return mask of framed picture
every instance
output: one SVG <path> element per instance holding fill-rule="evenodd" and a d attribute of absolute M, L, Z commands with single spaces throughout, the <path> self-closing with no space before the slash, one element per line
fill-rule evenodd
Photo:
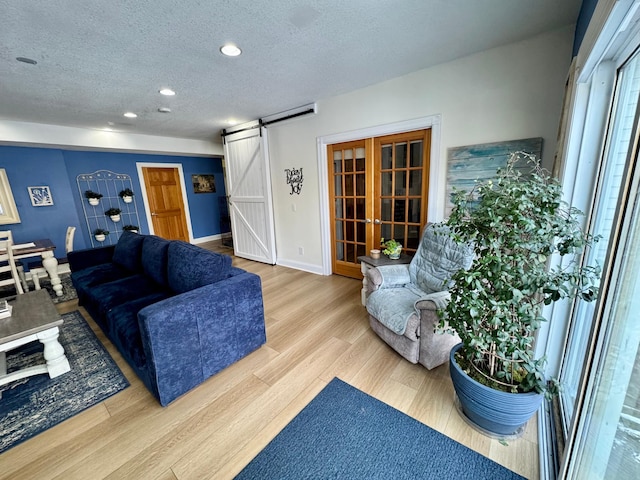
<path fill-rule="evenodd" d="M 50 188 L 47 186 L 34 186 L 32 187 L 27 187 L 28 189 L 32 205 L 35 206 L 49 206 L 53 205 L 53 200 L 51 194 Z"/>
<path fill-rule="evenodd" d="M 212 174 L 192 174 L 192 181 L 194 193 L 216 193 L 215 182 L 215 176 Z"/>
<path fill-rule="evenodd" d="M 520 151 L 535 155 L 536 159 L 541 160 L 543 140 L 541 137 L 533 138 L 450 148 L 448 151 L 445 213 L 445 217 L 449 216 L 453 206 L 451 201 L 454 189 L 470 192 L 478 181 L 483 181 L 495 178 L 498 169 L 505 166 L 508 159 L 512 153 Z M 524 174 L 528 173 L 529 167 L 525 163 L 519 167 Z"/>

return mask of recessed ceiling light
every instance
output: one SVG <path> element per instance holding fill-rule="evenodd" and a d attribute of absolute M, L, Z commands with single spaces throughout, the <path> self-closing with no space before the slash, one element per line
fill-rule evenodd
<path fill-rule="evenodd" d="M 37 61 L 26 57 L 17 57 L 16 60 L 20 62 L 29 64 L 34 65 L 38 64 L 37 63 Z"/>
<path fill-rule="evenodd" d="M 168 88 L 164 88 L 160 90 L 159 89 L 159 93 L 166 96 L 173 96 L 177 93 L 171 89 Z"/>
<path fill-rule="evenodd" d="M 233 126 L 237 125 L 239 122 L 238 120 L 234 119 L 228 119 L 227 122 L 228 125 Z"/>
<path fill-rule="evenodd" d="M 233 44 L 224 44 L 220 49 L 221 53 L 227 56 L 234 57 L 240 55 L 242 52 L 240 48 Z"/>
<path fill-rule="evenodd" d="M 124 116 L 128 118 L 136 118 L 137 116 L 138 115 L 132 112 L 127 112 L 123 114 L 125 115 Z"/>
<path fill-rule="evenodd" d="M 160 107 L 162 108 L 158 108 L 158 112 L 163 113 L 171 113 L 171 109 L 167 107 Z"/>

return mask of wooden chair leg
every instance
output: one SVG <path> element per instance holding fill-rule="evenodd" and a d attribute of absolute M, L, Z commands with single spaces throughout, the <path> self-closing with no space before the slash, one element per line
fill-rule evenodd
<path fill-rule="evenodd" d="M 23 266 L 21 265 L 16 265 L 16 269 L 18 272 L 19 277 L 22 285 L 25 292 L 28 292 L 29 290 L 28 282 L 27 281 Z"/>

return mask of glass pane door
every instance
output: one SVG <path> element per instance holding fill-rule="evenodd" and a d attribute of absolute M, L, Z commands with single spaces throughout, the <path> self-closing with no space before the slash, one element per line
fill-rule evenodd
<path fill-rule="evenodd" d="M 375 138 L 374 150 L 376 157 L 376 167 L 379 172 L 379 181 L 376 185 L 375 225 L 379 225 L 379 238 L 393 239 L 403 244 L 403 253 L 411 255 L 417 250 L 422 228 L 426 222 L 428 178 L 428 156 L 429 140 L 428 130 Z"/>
<path fill-rule="evenodd" d="M 332 216 L 333 224 L 333 269 L 334 273 L 358 278 L 361 277 L 359 264 L 357 257 L 367 254 L 367 229 L 371 220 L 367 220 L 367 172 L 365 140 L 329 146 L 332 182 L 330 186 L 330 197 L 333 202 Z"/>
<path fill-rule="evenodd" d="M 577 429 L 575 453 L 569 462 L 570 469 L 568 478 L 608 478 L 620 480 L 634 480 L 640 477 L 640 325 L 638 314 L 640 307 L 640 214 L 639 196 L 640 172 L 636 169 L 628 191 L 627 200 L 620 210 L 622 218 L 621 226 L 612 235 L 615 239 L 615 247 L 612 251 L 610 275 L 604 279 L 602 315 L 597 334 L 596 352 L 592 366 L 588 371 L 586 394 Z M 636 143 L 633 159 L 637 163 L 638 147 Z"/>
<path fill-rule="evenodd" d="M 585 255 L 586 264 L 604 264 L 614 223 L 616 209 L 621 189 L 622 180 L 631 142 L 635 115 L 637 110 L 640 84 L 640 58 L 637 54 L 622 67 L 619 73 L 614 100 L 614 108 L 602 166 L 600 172 L 594 206 L 591 215 L 592 220 L 590 228 L 591 233 L 602 237 L 600 241 Z M 560 379 L 564 387 L 560 397 L 562 409 L 564 433 L 566 437 L 575 412 L 577 394 L 585 365 L 585 358 L 594 316 L 595 302 L 590 303 L 578 301 L 573 312 L 566 351 L 561 369 Z"/>
<path fill-rule="evenodd" d="M 403 253 L 412 254 L 417 250 L 422 228 L 426 222 L 430 142 L 430 129 L 394 135 L 329 145 L 328 150 L 330 181 L 329 186 L 333 251 L 332 265 L 333 273 L 362 279 L 358 257 L 368 255 L 370 249 L 379 247 L 381 238 L 394 239 L 403 245 Z"/>

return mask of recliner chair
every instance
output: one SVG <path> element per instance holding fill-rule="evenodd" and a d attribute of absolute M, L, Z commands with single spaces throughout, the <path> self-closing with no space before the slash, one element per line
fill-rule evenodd
<path fill-rule="evenodd" d="M 428 369 L 432 369 L 446 362 L 451 348 L 461 341 L 457 335 L 435 333 L 435 328 L 439 321 L 436 309 L 444 307 L 449 299 L 447 288 L 450 283 L 451 275 L 460 269 L 469 269 L 473 258 L 473 250 L 471 246 L 454 242 L 447 233 L 447 227 L 442 224 L 426 224 L 417 252 L 409 265 L 393 265 L 376 267 L 368 270 L 368 287 L 366 307 L 368 312 L 371 327 L 385 342 L 411 363 L 420 363 Z"/>

